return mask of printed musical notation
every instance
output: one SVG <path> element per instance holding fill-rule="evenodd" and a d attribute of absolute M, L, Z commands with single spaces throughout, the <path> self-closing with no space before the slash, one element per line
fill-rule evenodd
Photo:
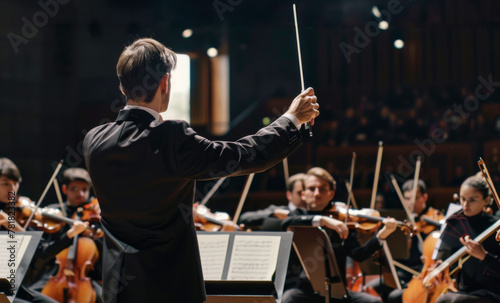
<path fill-rule="evenodd" d="M 201 258 L 201 261 L 204 278 L 206 280 L 221 280 L 228 246 L 229 240 L 229 235 L 225 234 L 220 235 L 198 235 L 198 240 Z"/>
<path fill-rule="evenodd" d="M 16 272 L 30 241 L 31 236 L 27 235 L 21 235 L 17 234 L 13 240 L 7 233 L 2 233 L 0 236 L 0 278 L 8 278 L 10 277 L 9 281 L 12 280 L 12 274 Z"/>
<path fill-rule="evenodd" d="M 247 280 L 270 281 L 276 269 L 281 239 L 281 236 L 260 236 L 240 235 L 234 236 L 234 240 L 231 251 L 228 253 L 230 236 L 227 234 L 218 235 L 210 234 L 203 235 L 198 233 L 198 239 L 204 278 L 206 280 Z M 223 269 L 229 260 L 229 269 L 226 276 Z"/>
<path fill-rule="evenodd" d="M 277 236 L 235 236 L 234 244 L 232 252 L 227 280 L 271 280 L 272 276 L 276 269 L 278 255 L 281 237 Z"/>

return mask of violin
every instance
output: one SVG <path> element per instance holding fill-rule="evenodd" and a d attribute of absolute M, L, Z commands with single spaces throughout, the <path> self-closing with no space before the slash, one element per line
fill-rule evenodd
<path fill-rule="evenodd" d="M 424 214 L 420 216 L 419 220 L 416 222 L 416 226 L 417 230 L 419 233 L 423 233 L 427 235 L 434 231 L 434 230 L 439 229 L 444 222 L 445 217 L 440 211 L 430 207 L 428 211 Z"/>
<path fill-rule="evenodd" d="M 224 212 L 218 212 L 212 213 L 206 206 L 199 204 L 194 204 L 193 212 L 193 216 L 195 224 L 196 230 L 211 231 L 230 231 L 241 230 L 242 226 L 238 226 L 231 221 L 229 215 Z"/>
<path fill-rule="evenodd" d="M 30 225 L 39 230 L 49 233 L 55 233 L 61 230 L 65 223 L 72 225 L 76 220 L 65 217 L 59 209 L 46 207 L 36 209 L 33 219 L 30 221 Z M 17 202 L 15 207 L 16 211 L 16 222 L 23 226 L 25 225 L 28 219 L 32 214 L 36 204 L 27 197 L 20 197 Z M 85 236 L 93 237 L 102 233 L 95 226 L 91 224 L 84 233 Z M 90 219 L 95 219 L 95 215 L 89 215 L 86 216 Z M 88 220 L 92 222 L 97 220 Z"/>
<path fill-rule="evenodd" d="M 347 210 L 347 205 L 342 202 L 335 202 L 333 207 L 323 212 L 323 214 L 345 222 L 346 216 L 348 220 L 347 227 L 352 229 L 354 228 L 359 231 L 367 232 L 376 231 L 380 226 L 385 217 L 381 217 L 379 212 L 377 210 L 369 208 L 365 208 L 358 210 L 351 209 Z M 416 227 L 409 223 L 400 221 L 396 221 L 398 226 L 406 236 L 407 235 L 413 236 L 416 231 Z"/>

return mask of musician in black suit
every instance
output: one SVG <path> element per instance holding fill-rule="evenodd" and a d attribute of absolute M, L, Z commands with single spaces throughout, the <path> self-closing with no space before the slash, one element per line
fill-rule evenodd
<path fill-rule="evenodd" d="M 176 54 L 154 39 L 139 39 L 124 49 L 118 61 L 117 70 L 121 90 L 127 100 L 127 106 L 119 112 L 116 121 L 92 129 L 86 136 L 84 142 L 84 157 L 101 209 L 102 224 L 105 232 L 105 241 L 103 267 L 103 302 L 201 302 L 206 299 L 196 234 L 192 215 L 195 180 L 204 180 L 227 176 L 243 175 L 268 169 L 289 155 L 301 145 L 300 125 L 313 119 L 319 114 L 317 101 L 312 88 L 307 89 L 294 99 L 288 111 L 271 124 L 252 135 L 244 137 L 234 142 L 209 140 L 200 136 L 184 121 L 161 121 L 159 113 L 165 111 L 169 104 L 171 72 L 176 62 Z"/>
<path fill-rule="evenodd" d="M 290 212 L 299 207 L 304 208 L 306 207 L 305 201 L 302 198 L 302 192 L 304 189 L 303 180 L 305 176 L 303 172 L 290 176 L 287 182 L 287 187 L 286 196 L 288 200 L 288 204 L 286 206 L 282 205 L 276 205 L 272 204 L 266 208 L 261 210 L 244 212 L 240 217 L 239 223 L 248 226 L 262 226 L 266 220 L 277 220 L 286 218 Z"/>
<path fill-rule="evenodd" d="M 288 226 L 296 225 L 317 226 L 325 226 L 334 250 L 340 274 L 346 285 L 346 257 L 349 256 L 355 260 L 360 262 L 368 258 L 379 249 L 385 240 L 396 228 L 398 223 L 393 219 L 383 219 L 384 227 L 378 232 L 376 236 L 369 240 L 362 246 L 357 242 L 356 230 L 349 230 L 345 223 L 327 216 L 322 215 L 322 212 L 332 206 L 331 202 L 335 194 L 336 183 L 332 176 L 325 170 L 318 167 L 314 167 L 309 170 L 304 180 L 304 188 L 303 197 L 309 209 L 307 210 L 299 208 L 292 212 L 283 222 L 282 226 L 285 231 Z M 281 301 L 284 303 L 299 303 L 324 302 L 325 298 L 320 296 L 315 293 L 311 285 L 304 272 L 299 275 L 296 287 L 286 290 Z M 348 291 L 350 302 L 357 302 L 361 303 L 374 302 L 380 302 L 380 298 L 365 293 Z"/>

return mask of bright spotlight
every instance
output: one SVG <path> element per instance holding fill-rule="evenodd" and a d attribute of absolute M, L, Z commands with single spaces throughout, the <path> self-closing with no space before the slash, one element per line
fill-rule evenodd
<path fill-rule="evenodd" d="M 207 55 L 210 57 L 212 57 L 212 58 L 217 56 L 218 54 L 218 50 L 216 48 L 212 47 L 211 49 L 210 47 L 207 51 Z"/>
<path fill-rule="evenodd" d="M 182 37 L 187 38 L 191 37 L 193 33 L 193 30 L 191 29 L 185 29 L 182 33 Z"/>
<path fill-rule="evenodd" d="M 383 21 L 379 22 L 379 28 L 383 30 L 387 30 L 389 27 L 389 23 L 386 21 Z"/>
<path fill-rule="evenodd" d="M 394 41 L 394 47 L 398 49 L 402 49 L 404 47 L 404 43 L 403 40 L 399 39 L 398 39 Z"/>
<path fill-rule="evenodd" d="M 378 18 L 382 17 L 381 16 L 381 14 L 377 6 L 373 6 L 372 9 L 372 14 Z"/>

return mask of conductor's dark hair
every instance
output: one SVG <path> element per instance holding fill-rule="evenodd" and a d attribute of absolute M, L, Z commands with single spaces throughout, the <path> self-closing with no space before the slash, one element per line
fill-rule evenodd
<path fill-rule="evenodd" d="M 120 84 L 120 90 L 124 93 L 126 100 L 143 101 L 147 103 L 151 102 L 164 75 L 171 72 L 175 67 L 177 60 L 175 53 L 156 40 L 149 38 L 142 38 L 137 40 L 123 50 L 119 58 L 116 68 Z"/>

